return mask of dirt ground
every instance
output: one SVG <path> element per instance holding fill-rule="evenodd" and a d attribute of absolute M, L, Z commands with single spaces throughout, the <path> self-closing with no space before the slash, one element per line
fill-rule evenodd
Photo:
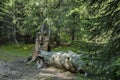
<path fill-rule="evenodd" d="M 5 62 L 7 61 L 0 60 L 0 80 L 74 80 L 75 76 L 76 75 L 67 71 L 63 71 L 63 70 L 51 67 L 44 67 L 40 69 L 37 69 L 35 65 L 31 64 L 32 65 L 27 65 L 24 63 L 24 59 L 23 58 L 19 58 L 19 57 L 17 58 L 13 61 Z"/>

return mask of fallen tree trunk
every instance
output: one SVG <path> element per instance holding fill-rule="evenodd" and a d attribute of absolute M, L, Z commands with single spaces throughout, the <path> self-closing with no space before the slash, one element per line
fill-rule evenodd
<path fill-rule="evenodd" d="M 58 68 L 62 68 L 71 72 L 78 72 L 82 73 L 86 75 L 87 73 L 85 71 L 84 66 L 85 68 L 85 64 L 84 61 L 80 58 L 82 58 L 82 54 L 75 54 L 75 53 L 71 51 L 65 52 L 59 51 L 61 52 L 54 52 L 40 51 L 36 58 L 37 64 L 39 69 L 40 68 L 44 65 L 42 64 L 49 66 L 53 66 Z"/>

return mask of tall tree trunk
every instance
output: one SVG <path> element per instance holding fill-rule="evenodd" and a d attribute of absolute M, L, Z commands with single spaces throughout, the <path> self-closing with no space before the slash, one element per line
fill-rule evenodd
<path fill-rule="evenodd" d="M 74 41 L 75 39 L 75 30 L 73 26 L 71 29 L 71 40 Z"/>
<path fill-rule="evenodd" d="M 16 37 L 16 26 L 14 25 L 13 37 L 16 44 L 19 45 L 18 41 Z"/>

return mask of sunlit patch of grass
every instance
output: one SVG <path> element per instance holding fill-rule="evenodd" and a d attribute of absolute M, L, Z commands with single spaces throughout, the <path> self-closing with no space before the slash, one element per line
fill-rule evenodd
<path fill-rule="evenodd" d="M 8 44 L 10 45 L 6 45 L 0 46 L 0 56 L 3 56 L 1 57 L 0 58 L 4 57 L 3 58 L 5 57 L 2 55 L 3 53 L 7 55 L 7 54 L 10 55 L 24 57 L 26 57 L 32 53 L 32 50 L 34 45 L 32 44 L 22 45 L 18 45 L 20 46 L 13 44 Z"/>
<path fill-rule="evenodd" d="M 75 48 L 71 46 L 60 46 L 52 50 L 55 51 L 63 51 L 68 52 L 66 51 L 70 50 L 74 52 L 77 52 L 78 54 L 78 49 Z"/>

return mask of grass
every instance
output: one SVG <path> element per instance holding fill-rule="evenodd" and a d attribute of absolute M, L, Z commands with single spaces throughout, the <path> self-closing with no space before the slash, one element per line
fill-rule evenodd
<path fill-rule="evenodd" d="M 60 46 L 58 47 L 53 49 L 53 51 L 63 51 L 68 52 L 66 51 L 70 50 L 74 52 L 78 52 L 78 51 L 75 47 L 69 46 Z"/>
<path fill-rule="evenodd" d="M 10 61 L 14 59 L 10 57 L 5 55 L 6 54 L 0 54 L 0 60 L 9 61 Z"/>
<path fill-rule="evenodd" d="M 32 52 L 33 47 L 34 45 L 33 44 L 19 45 L 20 46 L 13 44 L 6 44 L 8 45 L 4 45 L 0 46 L 0 59 L 4 60 L 8 60 L 7 61 L 12 59 L 12 56 L 16 56 L 25 58 L 25 57 L 29 56 Z"/>
<path fill-rule="evenodd" d="M 8 44 L 0 46 L 0 59 L 10 61 L 8 60 L 12 60 L 13 57 L 11 56 L 16 56 L 25 58 L 29 56 L 32 52 L 34 45 L 35 44 L 25 44 L 27 45 L 23 44 L 18 45 L 14 44 Z M 55 48 L 51 51 L 66 51 L 70 50 L 74 51 L 77 49 L 70 47 L 65 47 L 61 46 L 63 47 L 59 46 L 61 47 Z"/>
<path fill-rule="evenodd" d="M 27 57 L 31 54 L 34 46 L 34 44 L 18 45 L 20 46 L 13 44 L 6 44 L 8 45 L 4 45 L 0 46 L 0 60 L 11 61 L 13 61 L 15 58 L 20 57 L 26 58 Z M 75 48 L 69 47 L 59 47 L 52 50 L 53 51 L 67 51 L 72 49 L 74 52 Z M 84 75 L 78 74 L 77 74 L 76 78 L 73 80 L 91 80 L 88 78 L 84 77 Z M 49 79 L 45 79 L 48 80 L 53 80 L 53 78 L 47 78 Z M 63 69 L 59 69 L 61 73 L 61 71 L 65 71 Z"/>

